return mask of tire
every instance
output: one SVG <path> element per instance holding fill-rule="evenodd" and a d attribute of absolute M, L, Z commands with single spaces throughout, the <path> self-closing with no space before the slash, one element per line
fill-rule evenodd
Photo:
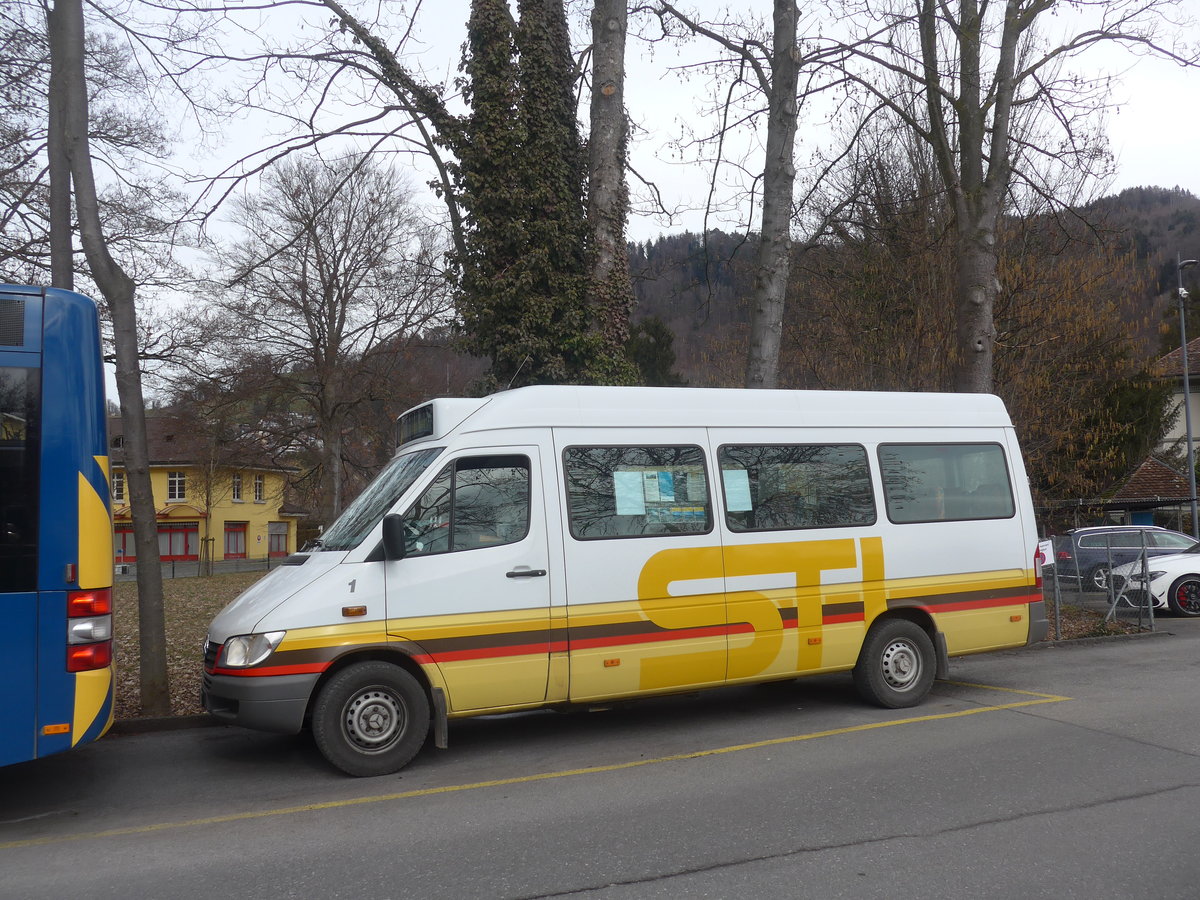
<path fill-rule="evenodd" d="M 1195 617 L 1200 616 L 1200 575 L 1190 574 L 1181 577 L 1173 583 L 1167 595 L 1168 606 L 1175 615 L 1186 617 Z"/>
<path fill-rule="evenodd" d="M 313 707 L 311 720 L 314 739 L 320 751 L 331 764 L 345 773 L 356 776 L 374 776 L 390 774 L 399 770 L 413 758 L 425 742 L 430 726 L 430 708 L 428 698 L 421 684 L 406 670 L 390 663 L 371 661 L 356 664 L 336 674 L 320 689 Z"/>
<path fill-rule="evenodd" d="M 912 622 L 902 619 L 889 619 L 874 625 L 868 633 L 853 673 L 856 687 L 862 699 L 886 708 L 906 708 L 918 705 L 927 695 L 935 678 L 936 660 L 933 643 L 924 629 Z"/>
<path fill-rule="evenodd" d="M 1109 586 L 1110 570 L 1106 563 L 1093 567 L 1089 572 L 1085 582 L 1087 590 L 1092 591 L 1107 592 Z"/>

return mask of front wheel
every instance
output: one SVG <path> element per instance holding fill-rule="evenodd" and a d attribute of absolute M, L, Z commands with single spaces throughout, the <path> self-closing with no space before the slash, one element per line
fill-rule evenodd
<path fill-rule="evenodd" d="M 328 761 L 343 772 L 357 776 L 373 776 L 393 773 L 408 763 L 423 745 L 429 730 L 430 708 L 424 689 L 409 672 L 391 663 L 372 661 L 356 664 L 338 673 L 321 688 L 312 711 L 312 730 L 316 744 Z"/>
<path fill-rule="evenodd" d="M 1200 616 L 1200 576 L 1193 574 L 1181 576 L 1173 583 L 1167 595 L 1168 605 L 1172 612 L 1179 616 L 1192 617 Z"/>
<path fill-rule="evenodd" d="M 932 641 L 924 629 L 910 621 L 902 619 L 890 619 L 873 626 L 868 634 L 853 673 L 856 687 L 863 699 L 887 708 L 905 708 L 918 705 L 929 692 L 935 676 L 936 660 Z"/>
<path fill-rule="evenodd" d="M 1103 592 L 1107 592 L 1109 588 L 1110 570 L 1106 564 L 1102 564 L 1094 567 L 1090 572 L 1087 578 L 1091 590 Z"/>

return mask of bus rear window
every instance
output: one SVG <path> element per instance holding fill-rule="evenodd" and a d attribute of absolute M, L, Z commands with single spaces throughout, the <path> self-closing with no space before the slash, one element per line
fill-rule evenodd
<path fill-rule="evenodd" d="M 1004 449 L 998 444 L 884 444 L 878 449 L 888 516 L 893 523 L 910 523 L 1008 518 L 1016 514 Z"/>
<path fill-rule="evenodd" d="M 37 590 L 40 429 L 39 370 L 19 367 L 0 367 L 0 592 Z"/>

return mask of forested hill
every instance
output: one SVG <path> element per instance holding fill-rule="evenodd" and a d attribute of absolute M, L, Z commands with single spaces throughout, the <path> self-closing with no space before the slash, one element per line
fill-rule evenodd
<path fill-rule="evenodd" d="M 1114 255 L 1131 260 L 1121 279 L 1116 314 L 1141 336 L 1135 353 L 1149 360 L 1164 350 L 1178 333 L 1170 318 L 1166 295 L 1176 285 L 1175 256 L 1200 257 L 1200 198 L 1181 188 L 1136 187 L 1099 199 L 1048 226 L 1045 221 L 1013 223 L 1015 256 L 1041 255 L 1048 267 L 1059 267 L 1069 259 L 1083 279 L 1091 272 L 1112 269 Z M 755 236 L 712 230 L 706 235 L 683 233 L 630 245 L 631 270 L 638 302 L 633 321 L 661 320 L 674 336 L 675 372 L 692 385 L 739 384 L 750 314 L 748 306 L 756 247 Z M 888 277 L 888 260 L 899 291 L 917 264 L 912 246 L 886 247 L 890 235 L 906 230 L 880 227 L 845 246 L 828 246 L 796 262 L 789 294 L 789 316 L 792 340 L 802 340 L 811 317 L 823 315 L 819 297 L 834 297 L 837 308 L 828 310 L 828 316 L 847 314 L 837 301 L 839 293 L 863 291 L 854 278 Z M 853 266 L 877 252 L 881 255 L 880 269 L 864 274 Z M 1048 238 L 1046 232 L 1061 226 L 1075 237 L 1068 239 Z M 1196 288 L 1196 268 L 1185 272 L 1189 289 Z M 902 304 L 895 309 L 896 316 L 910 313 Z"/>
<path fill-rule="evenodd" d="M 1111 227 L 1123 233 L 1138 257 L 1152 265 L 1157 274 L 1156 284 L 1159 292 L 1167 292 L 1176 286 L 1176 257 L 1195 258 L 1200 254 L 1200 199 L 1182 188 L 1134 187 L 1097 200 L 1083 210 L 1083 217 L 1105 222 Z"/>
<path fill-rule="evenodd" d="M 750 317 L 747 302 L 752 284 L 756 242 L 754 236 L 736 235 L 714 230 L 705 235 L 689 233 L 662 236 L 653 241 L 630 245 L 631 271 L 637 302 L 633 317 L 635 323 L 654 318 L 660 319 L 674 336 L 675 370 L 689 383 L 696 386 L 708 386 L 721 381 L 713 377 L 711 356 L 724 335 L 744 334 Z"/>

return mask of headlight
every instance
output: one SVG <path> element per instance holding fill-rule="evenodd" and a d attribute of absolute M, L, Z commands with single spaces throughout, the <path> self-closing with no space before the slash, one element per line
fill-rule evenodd
<path fill-rule="evenodd" d="M 1135 583 L 1149 583 L 1167 574 L 1165 571 L 1152 571 L 1148 572 L 1144 580 L 1141 571 L 1137 571 L 1129 574 L 1129 581 Z"/>
<path fill-rule="evenodd" d="M 279 646 L 287 631 L 277 631 L 268 633 L 236 636 L 229 639 L 224 645 L 218 665 L 229 668 L 240 668 L 253 666 L 262 662 Z"/>

